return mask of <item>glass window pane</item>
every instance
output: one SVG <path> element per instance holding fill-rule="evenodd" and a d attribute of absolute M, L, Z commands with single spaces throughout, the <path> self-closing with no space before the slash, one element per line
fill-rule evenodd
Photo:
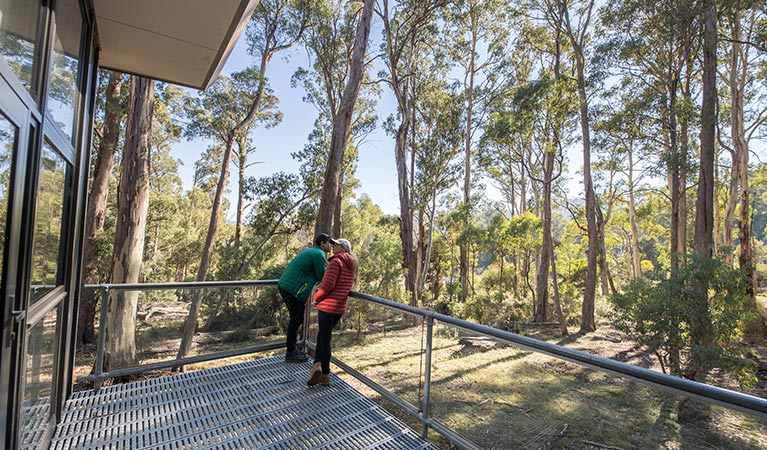
<path fill-rule="evenodd" d="M 66 177 L 68 164 L 46 139 L 43 147 L 40 166 L 33 245 L 31 292 L 31 303 L 35 302 L 57 285 L 58 259 L 62 237 L 62 223 L 64 208 L 64 194 L 66 186 Z"/>
<path fill-rule="evenodd" d="M 40 321 L 31 327 L 27 336 L 26 347 L 25 381 L 21 425 L 21 448 L 35 448 L 43 437 L 51 412 L 51 402 L 55 365 L 55 353 L 59 335 L 58 318 L 58 310 L 60 306 L 55 306 Z"/>
<path fill-rule="evenodd" d="M 16 127 L 5 118 L 4 116 L 0 115 L 0 274 L 3 270 L 3 262 L 4 246 L 6 235 L 7 219 L 11 172 L 11 166 L 14 149 L 16 145 L 17 131 Z"/>
<path fill-rule="evenodd" d="M 0 0 L 0 52 L 5 57 L 6 61 L 22 83 L 35 99 L 38 93 L 33 90 L 37 84 L 33 78 L 36 72 L 35 61 L 35 53 L 38 36 L 38 18 L 40 11 L 40 0 Z"/>
<path fill-rule="evenodd" d="M 73 136 L 76 107 L 79 96 L 78 81 L 79 76 L 82 21 L 78 2 L 70 0 L 56 1 L 55 21 L 56 23 L 53 52 L 51 56 L 51 72 L 48 87 L 47 109 L 53 119 L 71 140 Z"/>

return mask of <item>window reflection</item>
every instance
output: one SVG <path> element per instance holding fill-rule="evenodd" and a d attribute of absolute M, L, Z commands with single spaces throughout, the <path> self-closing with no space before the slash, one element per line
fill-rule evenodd
<path fill-rule="evenodd" d="M 82 21 L 78 2 L 70 0 L 56 1 L 55 20 L 56 24 L 49 82 L 47 107 L 51 117 L 71 140 L 74 134 L 74 124 L 78 92 L 79 59 L 80 51 Z"/>
<path fill-rule="evenodd" d="M 0 53 L 5 57 L 6 61 L 22 83 L 34 98 L 37 98 L 33 76 L 36 71 L 34 66 L 35 62 L 35 52 L 38 35 L 38 17 L 40 9 L 40 0 L 0 0 Z"/>
<path fill-rule="evenodd" d="M 57 323 L 59 306 L 53 308 L 37 323 L 31 327 L 27 336 L 26 347 L 25 381 L 20 434 L 21 434 L 21 449 L 35 449 L 43 437 L 51 411 L 51 402 L 55 362 L 55 353 L 58 336 L 58 330 Z"/>
<path fill-rule="evenodd" d="M 41 157 L 36 208 L 33 247 L 31 290 L 31 303 L 37 301 L 46 293 L 53 289 L 57 283 L 58 259 L 62 235 L 62 223 L 64 207 L 64 195 L 66 184 L 67 163 L 61 155 L 53 148 L 49 142 L 45 141 Z"/>
<path fill-rule="evenodd" d="M 16 135 L 17 129 L 4 116 L 0 115 L 0 275 L 3 270 L 3 261 L 4 247 L 6 236 L 8 205 L 8 199 L 10 188 L 11 166 L 12 158 L 16 142 Z"/>

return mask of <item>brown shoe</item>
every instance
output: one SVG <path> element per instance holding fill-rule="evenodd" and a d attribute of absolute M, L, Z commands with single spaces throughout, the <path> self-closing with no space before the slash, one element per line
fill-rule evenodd
<path fill-rule="evenodd" d="M 330 375 L 328 374 L 321 374 L 318 381 L 320 385 L 325 386 L 329 386 L 330 384 Z"/>
<path fill-rule="evenodd" d="M 320 379 L 322 375 L 321 362 L 314 362 L 312 369 L 309 379 L 307 381 L 307 387 L 313 387 L 317 384 Z"/>

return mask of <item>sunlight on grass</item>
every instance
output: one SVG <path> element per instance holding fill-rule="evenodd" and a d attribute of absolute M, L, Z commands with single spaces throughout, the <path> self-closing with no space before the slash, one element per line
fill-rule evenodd
<path fill-rule="evenodd" d="M 624 449 L 656 448 L 671 449 L 699 448 L 740 449 L 767 448 L 767 423 L 747 415 L 694 402 L 664 391 L 539 354 L 511 347 L 464 333 L 445 325 L 436 324 L 433 342 L 431 392 L 431 416 L 484 449 L 546 448 L 565 449 L 617 448 Z M 405 318 L 368 310 L 369 324 L 348 324 L 334 338 L 334 355 L 418 408 L 422 397 L 424 327 Z M 359 389 L 386 406 L 385 402 L 370 390 Z M 448 449 L 450 444 L 432 433 L 430 437 Z M 417 422 L 411 419 L 409 423 L 418 430 Z"/>

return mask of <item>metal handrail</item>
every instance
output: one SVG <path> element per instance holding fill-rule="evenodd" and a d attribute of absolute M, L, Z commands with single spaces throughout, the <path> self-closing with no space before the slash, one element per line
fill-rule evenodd
<path fill-rule="evenodd" d="M 439 422 L 430 417 L 432 352 L 434 327 L 436 321 L 529 351 L 540 353 L 592 369 L 632 380 L 706 402 L 722 406 L 762 418 L 767 418 L 767 400 L 737 392 L 677 377 L 516 334 L 370 295 L 352 291 L 350 297 L 365 301 L 412 316 L 419 317 L 426 321 L 426 343 L 423 349 L 426 359 L 423 376 L 424 387 L 423 396 L 418 409 L 347 364 L 333 357 L 333 362 L 354 377 L 420 421 L 422 425 L 421 434 L 425 439 L 430 428 L 441 434 L 463 449 L 478 449 L 475 445 Z M 77 380 L 93 380 L 95 389 L 99 388 L 101 381 L 106 378 L 128 375 L 158 368 L 165 368 L 285 347 L 282 343 L 216 353 L 104 372 L 102 370 L 105 339 L 105 333 L 99 333 L 96 373 Z M 148 290 L 228 288 L 277 285 L 277 280 L 252 280 L 248 281 L 222 281 L 183 283 L 123 284 L 89 285 L 85 287 L 102 290 L 106 300 L 110 290 Z M 101 323 L 106 323 L 106 302 L 102 300 Z M 306 341 L 310 348 L 314 347 L 313 343 Z"/>
<path fill-rule="evenodd" d="M 78 377 L 77 382 L 90 381 L 94 382 L 94 391 L 100 390 L 101 384 L 104 379 L 134 375 L 152 370 L 175 368 L 190 364 L 250 354 L 279 348 L 285 345 L 271 344 L 248 348 L 175 359 L 174 360 L 106 371 L 103 370 L 103 363 L 105 348 L 106 333 L 99 331 L 96 360 L 94 374 Z M 108 296 L 110 291 L 144 291 L 178 289 L 195 289 L 230 288 L 277 285 L 278 280 L 239 280 L 237 281 L 217 281 L 170 283 L 101 284 L 95 285 L 85 285 L 84 288 L 97 290 L 102 292 L 100 314 L 100 322 L 102 330 L 107 319 Z"/>
<path fill-rule="evenodd" d="M 430 311 L 418 308 L 370 295 L 352 291 L 350 297 L 376 304 L 382 307 L 426 320 L 426 344 L 423 350 L 426 355 L 425 370 L 423 374 L 424 392 L 419 411 L 387 389 L 333 356 L 332 360 L 335 364 L 386 399 L 397 405 L 405 412 L 419 420 L 422 425 L 421 436 L 427 438 L 429 427 L 443 436 L 464 450 L 482 450 L 474 444 L 430 416 L 431 392 L 431 367 L 433 344 L 434 322 L 438 321 L 462 330 L 478 334 L 525 350 L 544 354 L 585 367 L 629 379 L 643 384 L 661 388 L 678 394 L 743 412 L 761 418 L 767 418 L 767 400 L 741 393 L 677 377 L 542 341 Z"/>
<path fill-rule="evenodd" d="M 366 294 L 352 292 L 350 296 L 383 306 L 387 308 L 426 318 L 428 320 L 436 320 L 470 332 L 476 333 L 519 348 L 544 354 L 596 370 L 668 390 L 672 392 L 747 413 L 762 418 L 767 418 L 767 400 L 757 397 L 678 377 L 598 356 L 505 331 L 429 311 Z"/>

